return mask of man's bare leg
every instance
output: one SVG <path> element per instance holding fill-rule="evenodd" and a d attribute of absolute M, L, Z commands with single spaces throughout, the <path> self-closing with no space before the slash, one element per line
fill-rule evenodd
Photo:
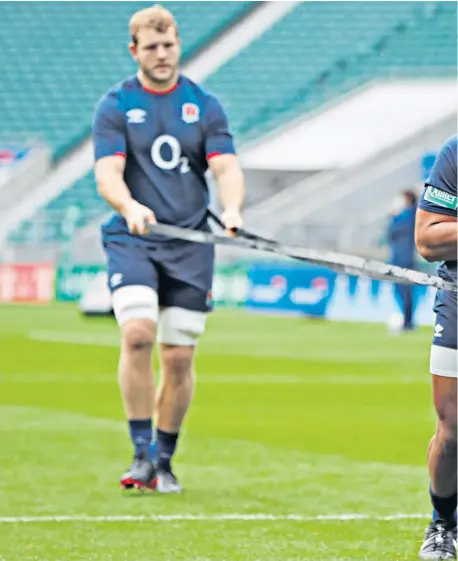
<path fill-rule="evenodd" d="M 431 484 L 431 497 L 433 506 L 437 513 L 438 517 L 447 521 L 453 519 L 457 504 L 457 379 L 433 375 L 433 398 L 438 418 L 436 433 L 431 440 L 428 451 L 428 462 Z"/>
<path fill-rule="evenodd" d="M 179 308 L 165 308 L 161 313 L 159 336 L 160 345 L 161 379 L 156 398 L 156 418 L 157 430 L 156 434 L 158 481 L 158 489 L 163 492 L 181 492 L 181 487 L 172 471 L 171 461 L 176 449 L 181 427 L 193 397 L 194 385 L 193 364 L 196 344 L 199 336 L 204 332 L 206 317 L 206 313 Z"/>
<path fill-rule="evenodd" d="M 149 287 L 140 285 L 133 285 L 120 288 L 113 295 L 113 307 L 121 332 L 121 348 L 118 372 L 118 378 L 131 438 L 134 448 L 134 461 L 131 467 L 121 478 L 121 485 L 127 489 L 133 486 L 154 488 L 156 471 L 153 461 L 153 451 L 151 447 L 153 436 L 154 399 L 155 397 L 152 367 L 152 353 L 155 340 L 158 309 L 157 302 L 157 293 Z"/>

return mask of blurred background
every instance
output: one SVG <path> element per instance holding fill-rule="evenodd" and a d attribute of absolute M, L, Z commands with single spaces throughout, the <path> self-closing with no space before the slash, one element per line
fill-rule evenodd
<path fill-rule="evenodd" d="M 407 188 L 419 194 L 440 144 L 456 130 L 456 2 L 333 2 L 165 2 L 177 18 L 183 42 L 183 72 L 216 94 L 227 110 L 247 180 L 246 224 L 253 230 L 286 242 L 389 260 L 388 226 L 396 195 Z M 0 137 L 0 256 L 2 263 L 0 289 L 1 300 L 80 300 L 94 277 L 98 277 L 95 301 L 108 300 L 103 288 L 104 259 L 99 240 L 99 225 L 111 211 L 95 190 L 90 129 L 93 106 L 106 89 L 136 69 L 127 50 L 127 23 L 129 16 L 149 2 L 14 2 L 0 3 L 1 36 Z M 216 301 L 223 305 L 240 305 L 351 319 L 350 308 L 366 309 L 362 315 L 380 320 L 380 308 L 395 310 L 391 290 L 364 282 L 356 297 L 350 281 L 317 270 L 269 260 L 260 255 L 218 249 L 218 270 L 214 289 Z M 428 269 L 419 259 L 417 268 Z"/>

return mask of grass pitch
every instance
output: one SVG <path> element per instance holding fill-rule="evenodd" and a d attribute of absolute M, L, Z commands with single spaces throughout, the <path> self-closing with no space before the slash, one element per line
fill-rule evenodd
<path fill-rule="evenodd" d="M 328 323 L 297 318 L 272 318 L 237 312 L 217 312 L 210 317 L 207 333 L 200 343 L 197 362 L 198 379 L 195 400 L 182 435 L 175 468 L 187 491 L 181 496 L 123 494 L 118 487 L 119 476 L 130 463 L 131 449 L 116 380 L 118 332 L 112 319 L 83 319 L 74 306 L 57 304 L 47 307 L 0 307 L 0 561 L 400 561 L 416 559 L 429 510 L 426 447 L 435 425 L 429 387 L 428 358 L 431 335 L 428 329 L 395 338 L 389 336 L 384 326 Z"/>

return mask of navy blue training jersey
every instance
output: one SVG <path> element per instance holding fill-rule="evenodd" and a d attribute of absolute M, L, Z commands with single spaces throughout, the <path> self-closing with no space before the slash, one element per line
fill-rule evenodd
<path fill-rule="evenodd" d="M 153 210 L 159 222 L 195 229 L 204 228 L 209 197 L 205 175 L 210 157 L 221 154 L 235 153 L 233 141 L 224 112 L 218 100 L 189 79 L 181 75 L 176 86 L 166 92 L 157 92 L 144 88 L 136 76 L 130 77 L 108 91 L 100 100 L 96 108 L 93 123 L 93 137 L 96 160 L 107 156 L 122 155 L 126 158 L 124 178 L 135 200 Z M 104 233 L 119 235 L 128 234 L 127 224 L 122 216 L 116 214 L 104 227 Z"/>
<path fill-rule="evenodd" d="M 419 207 L 425 211 L 457 217 L 457 140 L 458 136 L 454 135 L 444 143 L 437 157 L 429 177 L 426 182 L 423 195 L 419 203 Z M 439 275 L 444 279 L 455 282 L 457 281 L 457 260 L 440 263 L 438 270 Z M 440 297 L 446 301 L 449 299 L 456 307 L 456 295 L 444 292 Z"/>

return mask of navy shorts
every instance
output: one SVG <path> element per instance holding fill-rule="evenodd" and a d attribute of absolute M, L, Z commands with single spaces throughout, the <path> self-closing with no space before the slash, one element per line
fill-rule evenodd
<path fill-rule="evenodd" d="M 457 364 L 458 360 L 457 349 L 457 298 L 455 293 L 438 291 L 434 308 L 436 315 L 436 319 L 434 328 L 433 343 L 431 347 L 430 362 L 430 372 L 435 375 L 452 378 L 458 378 Z"/>
<path fill-rule="evenodd" d="M 103 240 L 103 244 L 108 261 L 108 281 L 109 289 L 113 292 L 121 287 L 135 285 L 148 286 L 158 293 L 159 307 L 179 307 L 194 311 L 207 312 L 212 309 L 211 294 L 214 264 L 214 249 L 212 245 L 201 244 L 179 240 L 169 240 L 162 242 L 131 242 L 127 236 L 123 239 L 106 236 Z"/>
<path fill-rule="evenodd" d="M 449 292 L 438 291 L 436 298 L 434 309 L 436 316 L 433 339 L 433 345 L 454 349 L 457 350 L 457 294 Z"/>

